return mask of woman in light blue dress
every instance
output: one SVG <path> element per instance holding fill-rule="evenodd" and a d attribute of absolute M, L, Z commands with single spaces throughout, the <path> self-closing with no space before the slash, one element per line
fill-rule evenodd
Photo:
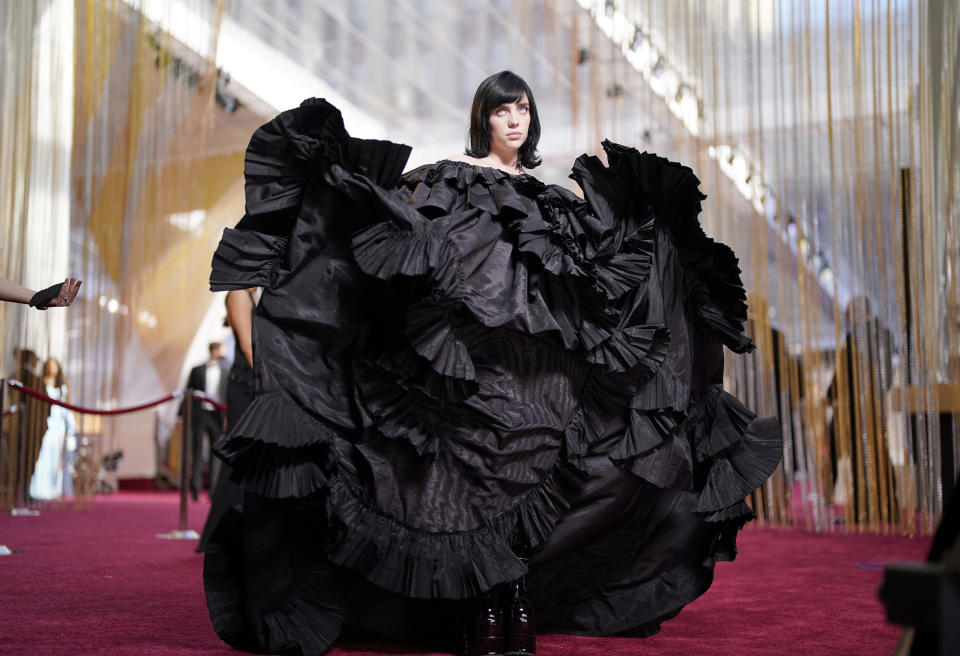
<path fill-rule="evenodd" d="M 72 413 L 64 407 L 51 404 L 50 413 L 47 420 L 47 429 L 42 439 L 41 446 L 30 484 L 29 493 L 34 500 L 49 500 L 59 498 L 64 492 L 64 469 L 63 464 L 64 446 L 68 439 L 75 435 L 75 425 Z M 50 358 L 44 363 L 44 392 L 52 398 L 65 401 L 67 397 L 67 389 L 59 363 L 56 359 Z"/>

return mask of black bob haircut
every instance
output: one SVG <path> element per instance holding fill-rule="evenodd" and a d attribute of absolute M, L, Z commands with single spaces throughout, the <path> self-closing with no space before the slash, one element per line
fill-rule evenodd
<path fill-rule="evenodd" d="M 490 153 L 491 139 L 489 116 L 494 109 L 502 104 L 519 101 L 525 93 L 529 103 L 530 121 L 527 138 L 518 151 L 518 164 L 523 168 L 531 170 L 542 163 L 537 151 L 541 128 L 536 105 L 531 89 L 523 79 L 510 71 L 502 71 L 485 79 L 477 88 L 472 105 L 469 133 L 469 146 L 465 151 L 466 155 L 477 158 L 485 157 Z"/>

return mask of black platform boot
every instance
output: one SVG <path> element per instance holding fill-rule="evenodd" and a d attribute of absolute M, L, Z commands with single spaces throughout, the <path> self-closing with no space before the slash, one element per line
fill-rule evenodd
<path fill-rule="evenodd" d="M 467 622 L 464 633 L 464 643 L 463 656 L 503 656 L 504 638 L 504 618 L 501 606 L 496 597 L 495 591 L 491 591 L 478 599 L 473 613 Z"/>
<path fill-rule="evenodd" d="M 519 579 L 511 585 L 508 600 L 504 608 L 505 631 L 504 636 L 504 656 L 533 656 L 536 652 L 536 630 L 534 614 L 531 603 L 526 597 L 524 579 Z"/>
<path fill-rule="evenodd" d="M 525 578 L 520 578 L 509 585 L 508 592 L 504 597 L 503 613 L 505 626 L 504 637 L 504 656 L 533 656 L 536 652 L 536 629 L 533 609 L 530 600 L 526 597 Z M 530 547 L 524 543 L 513 547 L 518 557 L 525 565 L 529 565 Z"/>

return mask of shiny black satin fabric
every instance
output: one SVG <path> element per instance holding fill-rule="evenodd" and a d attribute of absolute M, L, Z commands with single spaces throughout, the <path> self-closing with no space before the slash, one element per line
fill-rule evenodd
<path fill-rule="evenodd" d="M 262 126 L 247 153 L 247 217 L 225 234 L 213 259 L 212 289 L 265 286 L 254 322 L 257 392 L 248 410 L 217 448 L 255 507 L 226 517 L 208 549 L 205 571 L 208 603 L 217 633 L 236 647 L 320 653 L 344 630 L 403 638 L 429 628 L 438 606 L 455 615 L 469 600 L 529 572 L 517 551 L 533 549 L 529 586 L 544 627 L 586 634 L 648 634 L 709 586 L 714 560 L 734 557 L 736 531 L 753 516 L 743 499 L 776 468 L 781 448 L 777 423 L 757 417 L 719 387 L 723 344 L 740 353 L 753 347 L 741 331 L 747 313 L 735 255 L 705 235 L 697 220 L 703 195 L 690 168 L 605 141 L 609 166 L 587 155 L 574 162 L 573 175 L 585 197 L 527 176 L 446 160 L 398 176 L 409 149 L 391 142 L 355 140 L 344 131 L 338 111 L 324 101 L 312 100 Z"/>

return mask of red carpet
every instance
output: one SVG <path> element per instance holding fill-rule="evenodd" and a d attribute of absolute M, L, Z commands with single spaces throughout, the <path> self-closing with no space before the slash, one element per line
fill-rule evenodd
<path fill-rule="evenodd" d="M 52 510 L 35 517 L 0 516 L 0 542 L 18 553 L 0 557 L 0 654 L 37 655 L 56 654 L 237 655 L 214 635 L 206 612 L 201 579 L 202 557 L 192 552 L 196 543 L 156 539 L 156 535 L 176 528 L 178 499 L 174 494 L 128 492 L 98 499 L 90 511 Z M 738 561 L 718 564 L 714 587 L 665 626 L 659 635 L 648 639 L 582 638 L 557 635 L 540 636 L 540 656 L 604 656 L 698 654 L 725 656 L 763 654 L 891 654 L 899 634 L 898 628 L 887 624 L 875 591 L 883 574 L 857 564 L 923 560 L 930 541 L 870 536 L 820 536 L 797 531 L 761 529 L 742 533 Z M 331 656 L 362 656 L 374 654 L 424 654 L 413 645 L 348 645 L 331 650 Z M 199 531 L 207 508 L 205 503 L 191 504 L 189 526 Z"/>

